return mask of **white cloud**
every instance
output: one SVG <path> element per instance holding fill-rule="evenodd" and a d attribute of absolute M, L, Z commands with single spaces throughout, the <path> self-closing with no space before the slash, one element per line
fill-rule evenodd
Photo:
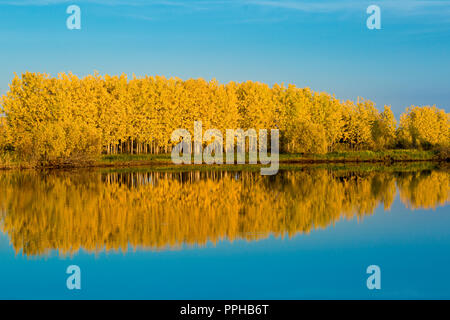
<path fill-rule="evenodd" d="M 85 3 L 92 3 L 100 5 L 117 6 L 149 6 L 184 7 L 189 10 L 225 10 L 228 8 L 238 8 L 244 6 L 252 7 L 271 8 L 275 10 L 279 10 L 296 11 L 308 13 L 347 12 L 351 12 L 360 10 L 371 4 L 377 4 L 384 10 L 388 10 L 394 14 L 439 14 L 441 15 L 450 13 L 450 0 L 361 0 L 216 0 L 190 0 L 188 1 L 176 0 L 81 0 L 0 0 L 0 5 L 31 6 L 44 6 L 68 3 L 82 4 Z"/>
<path fill-rule="evenodd" d="M 189 4 L 181 1 L 159 0 L 150 1 L 140 0 L 132 0 L 128 1 L 124 0 L 0 0 L 0 5 L 27 6 L 43 6 L 63 4 L 67 3 L 76 4 L 88 3 L 95 4 L 113 6 L 147 6 L 151 5 L 172 6 L 187 6 Z"/>
<path fill-rule="evenodd" d="M 432 10 L 437 13 L 441 10 L 450 10 L 450 1 L 448 0 L 435 1 L 411 0 L 384 0 L 378 1 L 374 0 L 370 1 L 366 0 L 360 1 L 350 0 L 336 1 L 309 1 L 277 0 L 249 0 L 244 3 L 251 5 L 293 10 L 307 12 L 330 12 L 354 10 L 358 10 L 371 4 L 376 4 L 385 9 L 397 12 L 419 12 L 423 10 Z"/>

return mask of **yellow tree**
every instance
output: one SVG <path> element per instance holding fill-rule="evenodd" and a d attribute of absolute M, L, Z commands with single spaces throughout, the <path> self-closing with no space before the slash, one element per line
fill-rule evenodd
<path fill-rule="evenodd" d="M 433 146 L 447 146 L 450 144 L 449 121 L 450 114 L 433 106 L 426 106 L 422 107 L 412 106 L 407 108 L 405 113 L 401 115 L 398 133 L 398 138 L 400 143 L 406 146 L 425 148 L 429 148 Z"/>

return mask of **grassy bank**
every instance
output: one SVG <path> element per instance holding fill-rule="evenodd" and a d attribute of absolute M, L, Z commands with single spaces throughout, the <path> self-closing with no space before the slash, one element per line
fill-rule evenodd
<path fill-rule="evenodd" d="M 448 155 L 438 151 L 406 150 L 400 150 L 374 151 L 357 151 L 335 152 L 324 154 L 279 154 L 279 160 L 280 164 L 295 164 L 348 163 L 378 163 L 389 164 L 399 162 L 424 161 L 449 161 Z M 43 167 L 47 168 L 58 167 L 121 167 L 144 166 L 162 166 L 173 165 L 170 154 L 138 154 L 119 154 L 115 155 L 103 155 L 99 158 L 95 160 L 81 162 L 77 164 L 49 164 L 41 165 L 30 163 L 15 161 L 13 156 L 9 155 L 3 155 L 0 159 L 0 169 L 6 169 L 29 168 Z M 245 166 L 249 166 L 247 153 Z M 244 165 L 234 165 L 239 167 Z M 224 163 L 226 162 L 224 154 Z M 210 167 L 204 164 L 203 166 Z"/>
<path fill-rule="evenodd" d="M 280 154 L 279 159 L 280 163 L 313 163 L 368 162 L 387 162 L 410 161 L 432 161 L 447 160 L 441 158 L 439 153 L 435 151 L 407 150 L 390 150 L 386 151 L 358 151 L 334 152 L 321 155 L 322 154 Z M 149 155 L 139 155 L 121 154 L 119 155 L 107 155 L 101 157 L 96 163 L 100 165 L 127 164 L 172 164 L 171 158 L 171 154 Z M 245 160 L 248 164 L 248 153 Z M 225 162 L 225 154 L 224 156 L 224 164 Z"/>
<path fill-rule="evenodd" d="M 279 170 L 300 171 L 306 170 L 323 169 L 342 172 L 410 172 L 426 170 L 441 170 L 448 171 L 450 167 L 448 163 L 433 161 L 409 161 L 407 162 L 396 162 L 388 164 L 381 162 L 356 162 L 316 163 L 280 163 Z M 116 172 L 120 173 L 137 172 L 192 172 L 196 171 L 205 172 L 217 171 L 238 172 L 247 171 L 260 173 L 261 164 L 255 165 L 236 165 L 187 165 L 179 166 L 171 165 L 137 166 L 115 166 L 95 168 L 105 172 Z"/>

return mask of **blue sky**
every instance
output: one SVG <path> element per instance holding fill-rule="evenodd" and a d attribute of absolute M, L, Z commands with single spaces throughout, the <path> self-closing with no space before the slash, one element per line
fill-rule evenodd
<path fill-rule="evenodd" d="M 101 0 L 92 1 L 36 0 L 31 1 L 0 0 L 0 94 L 5 93 L 14 74 L 26 71 L 45 72 L 52 74 L 71 71 L 81 76 L 97 71 L 101 73 L 176 76 L 184 79 L 202 77 L 208 79 L 216 78 L 220 82 L 253 80 L 271 84 L 284 82 L 335 94 L 337 98 L 354 100 L 359 96 L 373 100 L 379 107 L 391 104 L 396 115 L 412 104 L 420 105 L 433 104 L 449 112 L 450 108 L 450 1 L 386 0 L 382 1 L 346 0 L 303 1 L 283 0 L 220 1 L 202 0 L 185 1 Z M 82 30 L 68 30 L 66 26 L 66 8 L 73 3 L 80 6 L 82 13 Z M 381 30 L 369 30 L 366 26 L 366 9 L 371 3 L 381 7 Z"/>

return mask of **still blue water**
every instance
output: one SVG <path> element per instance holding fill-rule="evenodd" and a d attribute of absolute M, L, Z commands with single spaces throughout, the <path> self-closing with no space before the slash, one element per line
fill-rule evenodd
<path fill-rule="evenodd" d="M 58 255 L 55 251 L 43 256 L 27 256 L 20 252 L 16 253 L 7 234 L 0 232 L 0 299 L 7 299 L 344 299 L 450 299 L 450 217 L 448 205 L 429 210 L 420 209 L 409 210 L 397 195 L 389 211 L 385 211 L 382 205 L 377 207 L 373 215 L 365 216 L 361 219 L 339 220 L 334 224 L 290 237 L 277 237 L 272 235 L 265 239 L 253 240 L 220 240 L 215 244 L 209 243 L 205 246 L 183 246 L 177 249 L 153 250 L 130 248 L 127 252 L 104 250 L 97 253 L 89 253 L 82 249 L 71 256 Z M 74 264 L 81 268 L 81 290 L 68 290 L 66 286 L 66 267 Z M 367 276 L 366 269 L 369 265 L 378 265 L 381 269 L 381 290 L 369 290 L 366 285 Z"/>

